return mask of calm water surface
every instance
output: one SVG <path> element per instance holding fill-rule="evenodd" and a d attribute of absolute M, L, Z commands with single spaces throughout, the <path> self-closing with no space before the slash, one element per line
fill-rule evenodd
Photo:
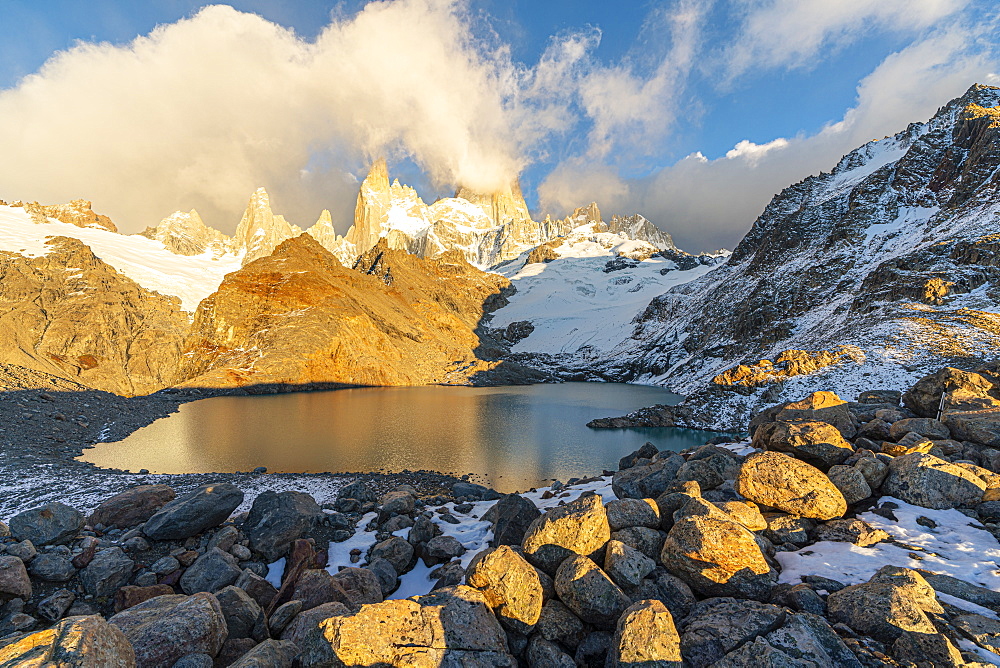
<path fill-rule="evenodd" d="M 262 465 L 272 472 L 350 472 L 418 470 L 478 474 L 500 491 L 524 490 L 548 480 L 581 477 L 616 468 L 618 459 L 650 440 L 661 449 L 677 450 L 703 444 L 712 434 L 703 431 L 667 428 L 611 430 L 591 430 L 584 425 L 593 418 L 617 415 L 657 403 L 676 404 L 682 397 L 657 388 L 624 384 L 568 383 L 492 388 L 448 387 L 371 388 L 261 396 L 209 398 L 182 405 L 178 412 L 144 427 L 120 442 L 105 443 L 85 452 L 82 458 L 98 465 L 136 471 L 144 467 L 155 473 L 193 473 L 246 471 Z"/>

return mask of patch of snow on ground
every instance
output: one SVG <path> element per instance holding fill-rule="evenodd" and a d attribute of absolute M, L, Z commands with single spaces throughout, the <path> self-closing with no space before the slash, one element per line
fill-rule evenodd
<path fill-rule="evenodd" d="M 845 542 L 822 541 L 794 552 L 780 552 L 775 556 L 781 567 L 780 583 L 799 584 L 803 575 L 820 575 L 850 585 L 868 581 L 880 567 L 887 565 L 926 570 L 954 577 L 975 585 L 1000 591 L 1000 544 L 991 533 L 973 526 L 975 522 L 955 509 L 934 510 L 905 503 L 891 497 L 883 497 L 879 503 L 890 502 L 900 506 L 892 511 L 899 521 L 894 522 L 874 513 L 862 513 L 858 517 L 874 527 L 886 531 L 894 539 L 907 547 L 885 542 L 868 547 L 861 547 Z M 932 529 L 916 523 L 921 516 L 931 519 L 937 526 Z"/>
<path fill-rule="evenodd" d="M 376 531 L 365 531 L 368 526 L 377 516 L 377 512 L 370 512 L 360 518 L 354 535 L 345 541 L 339 542 L 330 542 L 328 549 L 328 564 L 326 570 L 331 574 L 336 574 L 343 567 L 354 567 L 361 566 L 364 561 L 368 549 L 376 543 Z M 350 552 L 356 548 L 361 551 L 361 559 L 353 564 L 350 559 Z"/>
<path fill-rule="evenodd" d="M 0 249 L 32 257 L 44 256 L 48 251 L 44 243 L 46 237 L 63 236 L 78 239 L 90 247 L 95 255 L 121 273 L 147 289 L 181 298 L 183 311 L 193 312 L 201 300 L 216 291 L 225 274 L 240 269 L 243 256 L 233 255 L 212 256 L 211 252 L 196 256 L 184 256 L 173 253 L 160 242 L 137 235 L 123 235 L 95 227 L 83 228 L 51 219 L 48 223 L 38 224 L 21 208 L 0 206 Z"/>
<path fill-rule="evenodd" d="M 276 590 L 280 590 L 282 578 L 286 562 L 286 557 L 281 557 L 276 561 L 268 565 L 268 572 L 264 579 L 274 586 Z"/>

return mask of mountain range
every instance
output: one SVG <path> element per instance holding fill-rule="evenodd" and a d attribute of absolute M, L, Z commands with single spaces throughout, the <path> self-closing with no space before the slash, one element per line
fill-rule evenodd
<path fill-rule="evenodd" d="M 294 387 L 348 384 L 500 383 L 568 379 L 627 381 L 662 385 L 691 397 L 686 408 L 661 412 L 659 420 L 692 426 L 736 426 L 766 401 L 796 397 L 820 385 L 848 396 L 862 385 L 903 387 L 933 367 L 990 358 L 1000 336 L 996 306 L 1000 257 L 1000 89 L 977 85 L 923 122 L 849 152 L 831 171 L 809 177 L 776 195 L 733 252 L 693 255 L 677 249 L 668 233 L 638 214 L 604 219 L 596 203 L 580 208 L 564 219 L 533 220 L 516 181 L 492 194 L 458 188 L 455 196 L 426 204 L 412 188 L 391 180 L 385 160 L 377 160 L 360 186 L 353 224 L 341 237 L 326 210 L 305 230 L 274 213 L 265 189 L 255 191 L 232 237 L 206 225 L 196 211 L 174 213 L 138 235 L 122 235 L 84 199 L 60 207 L 18 202 L 0 206 L 0 312 L 7 334 L 0 342 L 0 363 L 37 371 L 30 378 L 50 377 L 129 396 L 170 387 Z M 728 406 L 731 424 L 719 424 L 717 407 Z"/>

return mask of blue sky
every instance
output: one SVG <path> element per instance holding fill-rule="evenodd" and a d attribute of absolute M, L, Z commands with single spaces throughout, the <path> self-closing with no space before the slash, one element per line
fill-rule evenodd
<path fill-rule="evenodd" d="M 0 113 L 5 115 L 15 166 L 0 167 L 0 197 L 48 200 L 87 196 L 130 232 L 156 222 L 175 208 L 197 207 L 209 223 L 230 230 L 254 184 L 268 187 L 277 208 L 305 226 L 325 207 L 345 229 L 357 183 L 371 154 L 387 152 L 391 171 L 430 199 L 448 194 L 458 180 L 488 182 L 510 172 L 519 174 L 531 207 L 558 215 L 595 199 L 606 214 L 642 212 L 694 250 L 735 243 L 773 193 L 812 172 L 830 168 L 848 149 L 921 120 L 974 82 L 996 83 L 996 17 L 991 2 L 968 0 L 843 0 L 832 4 L 785 0 L 675 0 L 609 3 L 562 0 L 402 0 L 379 7 L 355 0 L 339 2 L 245 0 L 227 3 L 238 12 L 200 11 L 207 3 L 188 0 L 133 2 L 49 0 L 42 2 L 0 0 L 0 23 L 18 27 L 0 39 Z M 378 69 L 351 62 L 353 56 L 384 37 Z M 56 169 L 39 156 L 47 140 L 68 159 Z M 263 103 L 258 111 L 226 104 L 245 94 Z M 245 79 L 262 90 L 219 92 Z M 183 46 L 205 55 L 200 70 Z M 205 44 L 217 35 L 220 54 Z M 204 104 L 178 104 L 189 95 Z"/>

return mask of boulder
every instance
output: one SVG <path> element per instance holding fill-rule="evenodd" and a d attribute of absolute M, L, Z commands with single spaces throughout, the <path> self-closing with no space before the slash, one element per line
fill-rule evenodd
<path fill-rule="evenodd" d="M 829 541 L 848 542 L 861 547 L 866 547 L 889 539 L 889 534 L 881 529 L 876 529 L 863 520 L 856 518 L 832 520 L 818 525 L 815 530 L 814 537 L 816 541 Z"/>
<path fill-rule="evenodd" d="M 63 555 L 55 553 L 44 553 L 39 555 L 31 561 L 29 568 L 31 575 L 38 579 L 49 582 L 67 582 L 78 572 L 69 558 Z"/>
<path fill-rule="evenodd" d="M 109 623 L 120 629 L 131 643 L 135 651 L 136 663 L 139 668 L 170 666 L 186 654 L 203 653 L 213 657 L 220 651 L 227 637 L 226 621 L 215 596 L 208 593 L 198 593 L 191 596 L 177 595 L 158 596 L 110 617 Z"/>
<path fill-rule="evenodd" d="M 891 425 L 887 422 L 879 418 L 875 418 L 859 427 L 856 437 L 865 438 L 875 442 L 880 442 L 890 440 L 891 436 Z"/>
<path fill-rule="evenodd" d="M 619 541 L 639 551 L 654 560 L 659 558 L 666 532 L 646 527 L 630 527 L 611 533 L 611 539 Z"/>
<path fill-rule="evenodd" d="M 427 566 L 432 566 L 443 563 L 447 563 L 453 559 L 461 556 L 466 552 L 466 548 L 453 536 L 440 535 L 433 538 L 424 545 L 422 552 L 422 559 Z"/>
<path fill-rule="evenodd" d="M 383 600 L 381 585 L 377 575 L 369 569 L 350 567 L 341 569 L 331 576 L 333 581 L 344 593 L 346 597 L 343 601 L 349 608 L 356 609 L 365 604 L 377 603 Z"/>
<path fill-rule="evenodd" d="M 587 493 L 564 505 L 553 508 L 532 522 L 523 540 L 523 547 L 527 560 L 551 575 L 568 556 L 575 554 L 596 557 L 610 537 L 610 528 L 601 498 L 597 494 Z"/>
<path fill-rule="evenodd" d="M 167 503 L 148 520 L 142 529 L 145 535 L 154 540 L 179 540 L 200 534 L 207 529 L 217 526 L 227 519 L 242 502 L 244 497 L 243 492 L 229 482 L 201 486 L 192 492 Z"/>
<path fill-rule="evenodd" d="M 884 462 L 876 457 L 860 457 L 853 465 L 864 477 L 869 487 L 873 492 L 880 488 L 885 479 L 888 474 L 888 464 Z"/>
<path fill-rule="evenodd" d="M 399 578 L 393 566 L 386 560 L 382 558 L 376 558 L 365 565 L 364 568 L 375 574 L 379 582 L 382 591 L 383 599 L 387 597 L 399 587 Z"/>
<path fill-rule="evenodd" d="M 296 539 L 304 537 L 323 517 L 323 511 L 309 494 L 297 491 L 286 491 L 278 493 L 268 490 L 257 496 L 241 528 L 249 540 L 250 548 L 260 553 L 268 563 L 273 562 L 288 553 L 289 544 Z"/>
<path fill-rule="evenodd" d="M 657 460 L 647 465 L 638 465 L 615 473 L 612 480 L 612 488 L 618 498 L 655 498 L 662 494 L 674 480 L 677 472 L 686 461 L 678 453 L 666 453 L 662 452 L 657 455 Z"/>
<path fill-rule="evenodd" d="M 751 531 L 759 531 L 767 528 L 767 523 L 758 506 L 754 502 L 732 501 L 727 501 L 715 504 L 731 519 L 739 523 Z"/>
<path fill-rule="evenodd" d="M 74 593 L 66 589 L 58 589 L 50 595 L 39 602 L 37 606 L 37 612 L 42 618 L 51 622 L 55 622 L 63 618 L 63 617 L 73 604 L 76 598 Z"/>
<path fill-rule="evenodd" d="M 98 598 L 112 597 L 117 590 L 128 583 L 132 575 L 135 564 L 124 552 L 121 548 L 115 547 L 97 552 L 88 566 L 81 571 L 80 578 L 84 588 L 87 593 Z"/>
<path fill-rule="evenodd" d="M 120 612 L 127 609 L 158 596 L 175 594 L 171 586 L 164 584 L 156 584 L 148 586 L 139 586 L 127 585 L 122 587 L 115 592 L 114 599 L 114 609 L 115 613 Z"/>
<path fill-rule="evenodd" d="M 528 668 L 576 668 L 576 662 L 556 644 L 536 634 L 529 641 L 525 654 Z"/>
<path fill-rule="evenodd" d="M 652 460 L 659 452 L 657 448 L 650 442 L 646 442 L 643 446 L 622 458 L 619 460 L 619 470 L 631 468 L 636 465 L 636 462 L 641 459 Z"/>
<path fill-rule="evenodd" d="M 753 447 L 763 450 L 787 453 L 824 471 L 833 466 L 841 463 L 853 454 L 854 449 L 837 428 L 825 422 L 810 420 L 796 420 L 791 422 L 779 421 L 763 425 L 754 434 Z"/>
<path fill-rule="evenodd" d="M 329 618 L 311 631 L 301 646 L 298 661 L 303 668 L 344 665 L 351 666 L 491 666 L 515 668 L 516 660 L 509 654 L 504 633 L 480 591 L 459 585 L 438 590 L 429 595 L 362 606 L 356 613 Z"/>
<path fill-rule="evenodd" d="M 343 569 L 334 575 L 320 569 L 305 570 L 297 580 L 291 598 L 302 602 L 305 611 L 330 602 L 340 602 L 353 609 L 357 609 L 364 604 L 382 602 L 382 588 L 377 575 L 370 570 L 352 567 Z"/>
<path fill-rule="evenodd" d="M 294 643 L 270 639 L 257 645 L 234 663 L 230 664 L 230 668 L 291 668 L 298 649 Z"/>
<path fill-rule="evenodd" d="M 604 569 L 614 582 L 623 588 L 638 586 L 646 576 L 653 572 L 657 565 L 655 561 L 634 548 L 616 540 L 610 540 L 607 545 L 604 563 Z"/>
<path fill-rule="evenodd" d="M 583 622 L 563 603 L 553 598 L 545 602 L 535 627 L 536 634 L 550 641 L 555 641 L 568 648 L 575 649 L 584 638 L 585 630 Z"/>
<path fill-rule="evenodd" d="M 562 602 L 582 620 L 601 628 L 613 628 L 619 616 L 631 602 L 618 586 L 590 558 L 577 554 L 573 554 L 565 559 L 558 568 L 554 582 L 556 592 Z"/>
<path fill-rule="evenodd" d="M 10 519 L 9 526 L 12 536 L 20 541 L 29 540 L 35 546 L 64 544 L 76 537 L 86 522 L 82 513 L 62 503 L 55 502 L 19 513 Z"/>
<path fill-rule="evenodd" d="M 882 487 L 883 494 L 890 495 L 908 503 L 934 509 L 944 509 L 964 505 L 974 505 L 980 502 L 987 485 L 981 479 L 963 468 L 929 454 L 913 453 L 894 458 L 889 464 L 889 471 Z"/>
<path fill-rule="evenodd" d="M 496 491 L 482 485 L 466 482 L 457 482 L 452 487 L 452 493 L 455 498 L 464 498 L 475 501 L 492 500 L 496 500 L 501 497 Z"/>
<path fill-rule="evenodd" d="M 363 480 L 358 480 L 340 489 L 338 493 L 338 498 L 349 498 L 354 499 L 362 503 L 375 502 L 379 499 L 377 495 Z"/>
<path fill-rule="evenodd" d="M 776 582 L 777 574 L 769 565 L 753 533 L 731 519 L 712 516 L 689 516 L 677 522 L 668 534 L 661 553 L 660 562 L 669 571 L 686 582 L 693 590 L 705 596 L 734 596 L 759 600 L 765 599 Z"/>
<path fill-rule="evenodd" d="M 662 567 L 658 567 L 655 571 L 643 580 L 638 587 L 628 589 L 627 594 L 633 601 L 652 599 L 662 602 L 671 613 L 674 619 L 680 620 L 686 617 L 695 603 L 696 599 L 691 589 L 684 581 L 668 572 Z"/>
<path fill-rule="evenodd" d="M 683 664 L 680 645 L 680 637 L 675 626 L 672 615 L 660 601 L 652 600 L 644 600 L 633 604 L 625 610 L 618 621 L 607 659 L 607 668 L 682 668 Z"/>
<path fill-rule="evenodd" d="M 969 665 L 963 658 L 961 653 L 945 634 L 937 633 L 925 633 L 905 631 L 895 641 L 892 646 L 892 653 L 895 658 L 907 665 L 926 666 L 936 668 L 961 668 Z"/>
<path fill-rule="evenodd" d="M 174 490 L 166 485 L 141 485 L 124 491 L 102 502 L 89 516 L 88 523 L 92 526 L 102 525 L 106 527 L 131 528 L 146 521 L 164 505 L 176 497 Z"/>
<path fill-rule="evenodd" d="M 542 585 L 537 571 L 517 552 L 507 545 L 491 548 L 478 554 L 469 565 L 467 579 L 469 585 L 481 591 L 487 604 L 494 612 L 503 626 L 518 633 L 529 634 L 540 617 L 544 600 Z"/>
<path fill-rule="evenodd" d="M 795 515 L 783 513 L 768 513 L 765 517 L 768 526 L 763 532 L 763 536 L 776 545 L 788 543 L 799 546 L 807 545 L 810 541 L 810 535 L 815 526 L 815 522 L 813 520 Z"/>
<path fill-rule="evenodd" d="M 380 524 L 392 517 L 398 515 L 412 515 L 415 508 L 415 498 L 411 492 L 399 490 L 401 491 L 390 491 L 380 497 L 379 502 L 379 514 L 378 521 Z"/>
<path fill-rule="evenodd" d="M 951 434 L 949 429 L 945 423 L 933 418 L 907 418 L 895 422 L 891 425 L 890 432 L 890 437 L 892 440 L 899 441 L 908 433 L 914 433 L 932 440 L 947 439 L 951 439 Z"/>
<path fill-rule="evenodd" d="M 8 644 L 0 639 L 0 666 L 54 666 L 80 668 L 131 668 L 136 666 L 136 654 L 125 635 L 98 615 L 69 617 L 50 629 L 24 636 Z"/>
<path fill-rule="evenodd" d="M 277 593 L 277 589 L 267 580 L 249 569 L 245 569 L 234 584 L 248 593 L 262 608 L 268 609 Z"/>
<path fill-rule="evenodd" d="M 872 496 L 872 490 L 862 471 L 858 468 L 850 466 L 837 465 L 830 468 L 827 474 L 830 481 L 841 493 L 848 505 L 852 505 Z"/>
<path fill-rule="evenodd" d="M 414 561 L 414 547 L 406 540 L 396 535 L 386 540 L 379 542 L 371 548 L 368 556 L 369 562 L 380 558 L 388 561 L 393 567 L 397 574 L 401 575 L 407 572 L 412 568 Z"/>
<path fill-rule="evenodd" d="M 969 395 L 987 397 L 993 386 L 991 382 L 981 375 L 949 367 L 945 367 L 937 372 L 924 377 L 919 380 L 908 390 L 904 393 L 902 399 L 903 405 L 919 416 L 924 417 L 935 418 L 941 405 L 941 396 L 943 392 L 953 392 L 957 390 L 963 390 Z M 945 404 L 946 409 L 948 403 L 947 398 Z"/>
<path fill-rule="evenodd" d="M 266 618 L 263 609 L 245 591 L 231 585 L 220 590 L 216 595 L 226 621 L 229 638 L 252 638 L 259 642 L 268 638 Z"/>
<path fill-rule="evenodd" d="M 848 508 L 843 495 L 822 471 L 806 463 L 784 454 L 775 452 L 765 452 L 752 455 L 745 460 L 736 479 L 735 488 L 739 494 L 757 503 L 803 517 L 825 520 L 842 516 Z"/>
<path fill-rule="evenodd" d="M 298 613 L 281 627 L 280 634 L 281 639 L 292 642 L 297 646 L 303 643 L 311 630 L 317 627 L 323 621 L 335 616 L 350 614 L 350 609 L 342 602 L 330 602 Z"/>
<path fill-rule="evenodd" d="M 943 612 L 934 599 L 934 591 L 921 576 L 914 571 L 884 567 L 866 583 L 846 587 L 829 595 L 827 599 L 829 617 L 832 621 L 844 623 L 856 632 L 873 637 L 881 642 L 892 643 L 906 631 L 921 633 L 936 633 L 936 629 L 925 612 Z M 895 577 L 895 572 L 907 572 L 903 577 Z"/>
<path fill-rule="evenodd" d="M 196 559 L 192 565 L 181 575 L 179 582 L 181 589 L 187 594 L 194 594 L 200 592 L 214 592 L 236 582 L 242 573 L 237 561 L 233 556 L 217 548 L 213 548 Z"/>
<path fill-rule="evenodd" d="M 681 623 L 681 654 L 692 668 L 704 668 L 714 665 L 727 654 L 755 637 L 769 633 L 782 625 L 786 618 L 785 610 L 775 605 L 725 597 L 706 599 L 696 604 L 689 615 Z"/>
<path fill-rule="evenodd" d="M 32 587 L 28 574 L 23 561 L 17 557 L 8 555 L 0 557 L 0 603 L 15 598 L 26 600 L 31 599 Z"/>
<path fill-rule="evenodd" d="M 521 545 L 524 535 L 531 523 L 541 515 L 539 511 L 532 502 L 517 494 L 509 494 L 502 497 L 491 509 L 493 516 L 492 522 L 493 534 L 490 544 L 493 548 L 502 545 Z"/>
<path fill-rule="evenodd" d="M 641 499 L 625 498 L 627 499 L 614 500 L 604 505 L 611 531 L 616 531 L 630 527 L 646 527 L 656 529 L 660 526 L 659 508 L 652 499 Z"/>
<path fill-rule="evenodd" d="M 843 437 L 849 439 L 855 437 L 857 429 L 847 403 L 834 393 L 825 391 L 814 392 L 804 399 L 786 404 L 776 412 L 773 418 L 777 421 L 808 420 L 828 423 L 836 427 Z"/>
<path fill-rule="evenodd" d="M 958 411 L 946 413 L 942 419 L 954 438 L 963 441 L 968 441 L 996 448 L 1000 446 L 1000 409 L 995 408 L 973 411 Z"/>

